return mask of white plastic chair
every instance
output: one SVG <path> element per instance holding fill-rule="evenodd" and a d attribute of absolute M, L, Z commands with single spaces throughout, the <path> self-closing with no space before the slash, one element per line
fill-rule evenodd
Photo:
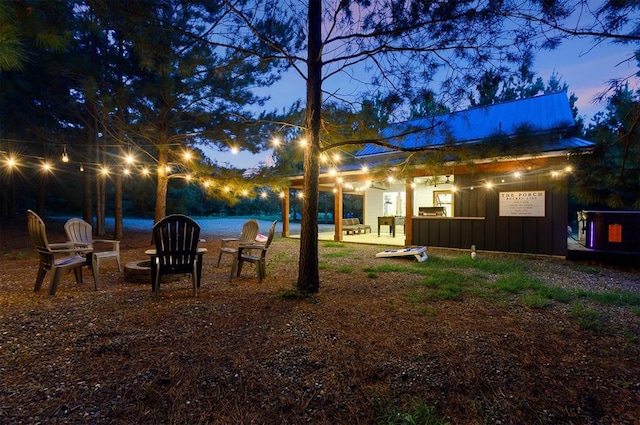
<path fill-rule="evenodd" d="M 64 225 L 65 231 L 70 242 L 77 248 L 82 248 L 88 250 L 86 255 L 91 257 L 90 267 L 92 268 L 94 279 L 97 286 L 100 263 L 107 260 L 114 260 L 117 262 L 118 272 L 122 271 L 120 257 L 119 245 L 120 241 L 116 240 L 98 239 L 93 239 L 92 234 L 92 226 L 85 221 L 79 218 L 71 218 Z M 94 244 L 98 243 L 110 245 L 110 249 L 105 251 L 96 251 Z"/>

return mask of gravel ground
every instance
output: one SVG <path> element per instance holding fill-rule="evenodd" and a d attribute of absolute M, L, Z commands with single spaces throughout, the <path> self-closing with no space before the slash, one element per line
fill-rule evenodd
<path fill-rule="evenodd" d="M 47 297 L 48 282 L 38 294 L 32 291 L 38 262 L 22 227 L 0 226 L 0 424 L 236 424 L 366 424 L 411 423 L 420 401 L 433 408 L 434 415 L 452 424 L 640 424 L 640 304 L 640 273 L 638 269 L 569 262 L 557 258 L 481 253 L 476 263 L 458 251 L 429 249 L 429 259 L 422 264 L 406 258 L 379 259 L 374 255 L 386 247 L 320 243 L 320 293 L 304 299 L 289 296 L 297 276 L 298 240 L 276 238 L 268 253 L 267 278 L 258 284 L 253 268 L 247 266 L 241 277 L 229 281 L 229 262 L 214 268 L 223 232 L 205 230 L 207 253 L 199 298 L 192 297 L 188 278 L 164 284 L 159 300 L 152 297 L 148 282 L 128 283 L 110 262 L 100 270 L 99 291 L 94 291 L 89 272 L 80 286 L 66 275 L 54 298 Z M 121 243 L 123 263 L 144 259 L 151 235 L 128 229 Z M 513 286 L 534 277 L 540 286 L 520 291 Z M 58 223 L 48 223 L 52 242 L 63 236 Z M 540 292 L 546 297 L 544 304 L 533 303 Z"/>

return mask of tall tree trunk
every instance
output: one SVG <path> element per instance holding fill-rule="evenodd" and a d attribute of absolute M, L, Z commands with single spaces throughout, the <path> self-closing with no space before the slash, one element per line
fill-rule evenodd
<path fill-rule="evenodd" d="M 319 289 L 318 242 L 318 215 L 320 132 L 322 97 L 321 91 L 322 83 L 322 54 L 321 23 L 322 5 L 321 0 L 310 0 L 308 12 L 308 56 L 307 63 L 308 71 L 306 109 L 306 127 L 307 147 L 304 154 L 303 206 L 302 211 L 300 251 L 299 267 L 297 285 L 298 290 L 305 293 L 317 293 Z"/>
<path fill-rule="evenodd" d="M 168 175 L 166 171 L 166 168 L 168 164 L 168 151 L 166 146 L 159 146 L 158 159 L 157 183 L 156 192 L 156 202 L 154 214 L 154 223 L 156 223 L 166 216 L 166 202 L 168 187 Z"/>
<path fill-rule="evenodd" d="M 101 175 L 100 170 L 96 170 L 96 220 L 95 231 L 96 235 L 101 236 L 105 235 L 105 218 L 106 176 Z M 103 164 L 103 153 L 100 146 L 96 144 L 96 163 Z"/>
<path fill-rule="evenodd" d="M 121 240 L 123 235 L 123 207 L 122 190 L 123 184 L 122 182 L 123 178 L 121 173 L 117 172 L 114 178 L 114 234 L 113 238 L 117 240 Z"/>
<path fill-rule="evenodd" d="M 101 175 L 98 170 L 96 181 L 96 229 L 95 233 L 99 236 L 103 236 L 106 232 L 105 227 L 105 210 L 106 204 L 105 200 L 106 196 L 106 177 Z"/>
<path fill-rule="evenodd" d="M 123 235 L 123 175 L 124 167 L 118 171 L 114 177 L 114 233 L 113 238 L 117 240 L 121 240 Z M 118 145 L 124 140 L 123 133 L 124 135 L 123 124 L 120 124 L 118 131 Z M 124 120 L 122 112 L 122 108 L 119 108 L 118 112 L 120 116 L 120 122 L 124 124 Z M 120 158 L 124 158 L 124 152 L 120 146 L 118 149 L 118 154 Z"/>
<path fill-rule="evenodd" d="M 8 172 L 9 173 L 6 177 L 2 179 L 0 191 L 0 204 L 1 202 L 0 211 L 1 209 L 0 217 L 10 219 L 14 218 L 16 210 L 16 195 L 15 185 L 14 170 L 9 169 Z"/>
<path fill-rule="evenodd" d="M 91 188 L 91 173 L 90 168 L 86 168 L 80 163 L 82 176 L 82 219 L 93 226 L 93 202 Z M 94 126 L 88 125 L 87 132 L 87 140 L 88 142 L 85 147 L 85 158 L 89 159 L 93 158 L 93 155 L 98 144 L 98 136 L 97 121 L 94 120 Z M 95 110 L 93 114 L 95 117 Z M 95 227 L 93 231 L 95 234 Z"/>
<path fill-rule="evenodd" d="M 92 205 L 91 177 L 90 172 L 83 167 L 81 172 L 83 196 L 83 211 L 82 215 L 84 220 L 89 223 L 93 226 Z M 91 154 L 93 149 L 93 145 L 89 142 L 86 147 L 86 151 L 85 158 L 91 158 Z M 95 141 L 95 137 L 88 135 L 89 139 Z"/>
<path fill-rule="evenodd" d="M 47 178 L 46 174 L 40 181 L 38 185 L 37 202 L 36 211 L 39 216 L 45 218 L 45 200 L 46 194 Z"/>
<path fill-rule="evenodd" d="M 124 167 L 128 167 L 128 165 L 124 165 L 115 176 L 114 183 L 114 239 L 121 240 L 123 235 L 123 177 Z M 125 137 L 125 129 L 127 121 L 125 114 L 126 104 L 123 93 L 123 87 L 117 86 L 115 92 L 115 96 L 117 107 L 117 123 L 118 121 L 117 131 L 118 153 L 122 160 L 125 156 L 123 148 Z M 125 49 L 123 41 L 118 44 L 118 51 L 120 56 L 124 56 Z M 124 81 L 122 73 L 118 71 L 118 81 Z"/>

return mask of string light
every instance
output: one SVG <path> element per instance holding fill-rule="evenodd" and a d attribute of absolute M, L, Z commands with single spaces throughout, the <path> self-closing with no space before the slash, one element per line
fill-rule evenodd
<path fill-rule="evenodd" d="M 67 151 L 66 145 L 63 145 L 63 151 L 61 160 L 65 163 L 69 162 L 69 159 Z"/>
<path fill-rule="evenodd" d="M 536 168 L 535 173 L 544 174 L 553 178 L 559 178 L 570 173 L 574 170 L 570 164 L 554 170 L 549 167 Z M 342 185 L 346 190 L 359 192 L 363 192 L 373 184 L 370 180 L 354 184 L 345 182 L 343 177 L 337 177 L 336 184 Z M 4 159 L 4 163 L 7 169 L 20 167 L 24 165 L 14 156 L 5 151 L 0 151 L 0 159 Z M 130 176 L 136 169 L 143 175 L 150 175 L 150 167 L 136 167 L 122 166 L 118 168 L 124 176 Z M 525 175 L 521 166 L 520 169 L 512 171 L 510 175 L 505 173 L 499 181 L 505 183 L 512 179 L 520 179 Z M 43 158 L 35 156 L 32 158 L 39 158 L 41 162 L 40 167 L 43 172 L 52 172 L 56 170 L 52 164 Z M 322 161 L 330 161 L 338 162 L 342 160 L 340 153 L 334 153 L 329 157 L 325 152 L 319 155 Z M 93 164 L 98 173 L 106 177 L 112 173 L 106 165 L 101 166 Z M 240 191 L 225 185 L 224 192 L 228 193 L 232 191 L 245 197 L 251 192 L 245 189 Z M 123 162 L 129 165 L 135 164 L 136 160 L 134 154 L 129 153 L 122 157 Z M 190 182 L 196 179 L 192 174 L 187 174 L 182 171 L 173 175 L 174 178 L 181 177 Z M 452 175 L 441 175 L 446 178 L 445 183 L 452 184 L 450 191 L 455 192 L 461 190 L 453 184 Z M 61 161 L 66 163 L 70 161 L 67 145 L 63 145 Z M 182 156 L 186 162 L 194 158 L 192 151 L 188 150 L 183 150 Z M 340 167 L 332 167 L 326 172 L 332 176 L 338 176 L 340 172 Z M 172 167 L 168 164 L 165 168 L 157 167 L 158 173 L 162 169 L 169 175 L 172 171 Z M 212 183 L 202 178 L 199 183 L 206 188 L 211 187 Z M 262 199 L 268 199 L 268 192 L 264 190 L 256 194 Z M 361 165 L 361 173 L 365 174 L 370 172 L 368 165 Z M 272 140 L 273 145 L 278 146 L 283 142 L 275 136 Z M 489 181 L 481 184 L 488 189 L 493 188 L 494 184 Z M 386 178 L 389 183 L 395 183 L 397 179 L 390 175 Z M 307 145 L 307 139 L 300 139 L 299 144 L 303 147 Z M 84 163 L 79 163 L 79 171 L 84 173 Z M 438 176 L 433 176 L 434 187 L 439 181 Z M 414 189 L 418 186 L 413 180 L 409 185 Z M 303 192 L 297 192 L 296 197 L 303 199 Z M 235 153 L 240 152 L 236 146 L 230 149 Z M 285 198 L 285 192 L 279 192 L 278 197 Z M 474 190 L 474 185 L 463 189 Z M 182 169 L 185 165 L 174 165 Z M 526 170 L 531 170 L 532 166 L 528 166 Z M 339 190 L 334 188 L 334 194 Z"/>

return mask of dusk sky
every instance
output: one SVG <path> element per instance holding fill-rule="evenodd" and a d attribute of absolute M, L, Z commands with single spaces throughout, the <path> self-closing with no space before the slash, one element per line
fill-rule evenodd
<path fill-rule="evenodd" d="M 627 60 L 632 54 L 634 47 L 629 45 L 623 46 L 607 43 L 594 46 L 590 40 L 567 41 L 556 50 L 549 52 L 540 52 L 535 60 L 534 71 L 547 82 L 553 71 L 557 73 L 561 81 L 568 84 L 570 93 L 575 93 L 578 97 L 578 111 L 588 125 L 596 112 L 604 110 L 605 105 L 601 103 L 594 103 L 594 97 L 606 90 L 610 79 L 633 76 L 638 70 L 636 62 Z M 298 99 L 305 99 L 305 90 L 304 80 L 291 72 L 284 80 L 260 93 L 270 95 L 271 100 L 267 106 L 267 110 L 286 108 Z M 269 158 L 270 151 L 255 155 L 243 151 L 235 155 L 229 152 L 216 152 L 215 157 L 220 164 L 227 163 L 239 168 L 250 168 Z M 357 84 L 352 88 L 350 82 L 344 79 L 328 81 L 324 88 L 326 90 L 357 91 Z M 640 88 L 638 78 L 634 77 L 630 79 L 631 88 Z"/>

